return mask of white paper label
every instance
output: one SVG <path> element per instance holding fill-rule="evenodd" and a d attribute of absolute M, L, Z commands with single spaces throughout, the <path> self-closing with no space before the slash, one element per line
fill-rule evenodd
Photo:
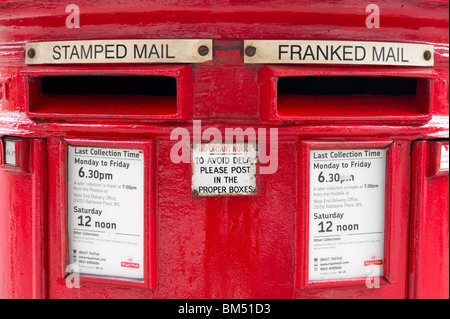
<path fill-rule="evenodd" d="M 440 171 L 448 171 L 449 169 L 449 145 L 447 144 L 448 145 L 442 145 L 441 148 L 440 169 Z"/>
<path fill-rule="evenodd" d="M 12 141 L 6 140 L 4 141 L 5 153 L 5 159 L 4 157 L 5 164 L 11 165 L 14 166 L 18 166 L 17 160 L 16 157 L 16 144 L 19 142 L 15 141 Z"/>
<path fill-rule="evenodd" d="M 143 280 L 144 274 L 144 155 L 143 150 L 103 148 L 80 146 L 68 146 L 68 227 L 70 263 L 78 265 L 81 274 L 108 277 L 115 277 L 139 280 Z"/>
<path fill-rule="evenodd" d="M 310 205 L 309 228 L 309 281 L 382 276 L 383 272 L 384 243 L 385 199 L 386 149 L 358 149 L 356 150 L 310 150 Z"/>
<path fill-rule="evenodd" d="M 213 143 L 204 144 L 198 143 L 193 143 L 193 167 L 192 188 L 195 195 L 202 196 L 227 195 L 251 195 L 256 193 L 256 174 L 257 152 L 255 141 L 247 143 L 225 143 L 221 144 Z"/>

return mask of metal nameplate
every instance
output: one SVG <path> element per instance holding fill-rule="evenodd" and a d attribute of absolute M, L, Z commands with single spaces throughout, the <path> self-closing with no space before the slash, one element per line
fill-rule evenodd
<path fill-rule="evenodd" d="M 445 145 L 441 145 L 441 153 L 440 160 L 439 171 L 449 171 L 449 145 L 447 144 Z"/>
<path fill-rule="evenodd" d="M 19 166 L 18 159 L 18 148 L 19 140 L 15 139 L 5 139 L 4 142 L 4 163 L 7 165 L 15 166 L 15 167 Z"/>
<path fill-rule="evenodd" d="M 352 41 L 331 41 L 309 40 L 244 40 L 244 63 L 265 64 L 340 64 L 373 65 L 413 66 L 428 67 L 434 66 L 434 45 L 421 44 L 378 42 Z"/>
<path fill-rule="evenodd" d="M 68 64 L 101 63 L 202 63 L 212 60 L 212 40 L 202 39 L 159 39 L 155 40 L 88 40 L 45 42 L 26 43 L 26 64 Z"/>

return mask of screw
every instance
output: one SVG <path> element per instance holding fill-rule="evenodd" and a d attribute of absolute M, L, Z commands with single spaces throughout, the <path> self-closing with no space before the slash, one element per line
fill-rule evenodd
<path fill-rule="evenodd" d="M 203 45 L 199 47 L 198 52 L 201 56 L 206 56 L 209 52 L 209 48 L 205 45 Z"/>
<path fill-rule="evenodd" d="M 256 52 L 256 48 L 253 46 L 247 46 L 245 49 L 245 54 L 250 57 L 254 56 Z"/>
<path fill-rule="evenodd" d="M 30 48 L 27 53 L 28 57 L 32 59 L 33 58 L 36 56 L 36 50 L 34 48 Z"/>
<path fill-rule="evenodd" d="M 423 54 L 425 60 L 428 61 L 431 59 L 432 55 L 432 53 L 428 50 L 424 52 L 424 56 Z"/>

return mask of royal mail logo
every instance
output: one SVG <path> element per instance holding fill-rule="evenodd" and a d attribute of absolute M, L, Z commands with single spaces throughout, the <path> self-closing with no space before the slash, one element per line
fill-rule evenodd
<path fill-rule="evenodd" d="M 121 263 L 121 267 L 128 268 L 139 269 L 139 263 L 128 262 L 122 261 Z"/>
<path fill-rule="evenodd" d="M 367 260 L 369 261 L 364 261 L 364 266 L 380 265 L 384 264 L 383 263 L 383 261 L 381 260 Z"/>

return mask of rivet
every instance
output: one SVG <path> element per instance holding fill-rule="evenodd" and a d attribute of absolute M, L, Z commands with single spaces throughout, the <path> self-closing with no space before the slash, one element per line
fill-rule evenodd
<path fill-rule="evenodd" d="M 247 46 L 245 49 L 245 54 L 250 57 L 254 56 L 256 53 L 256 48 L 253 46 Z"/>
<path fill-rule="evenodd" d="M 199 47 L 198 52 L 201 56 L 206 56 L 209 52 L 209 48 L 205 45 L 203 45 Z"/>
<path fill-rule="evenodd" d="M 432 55 L 432 53 L 428 50 L 427 49 L 424 53 L 424 58 L 427 62 L 428 61 L 431 59 Z"/>
<path fill-rule="evenodd" d="M 36 50 L 34 48 L 30 48 L 27 52 L 28 57 L 32 59 L 36 56 Z"/>

